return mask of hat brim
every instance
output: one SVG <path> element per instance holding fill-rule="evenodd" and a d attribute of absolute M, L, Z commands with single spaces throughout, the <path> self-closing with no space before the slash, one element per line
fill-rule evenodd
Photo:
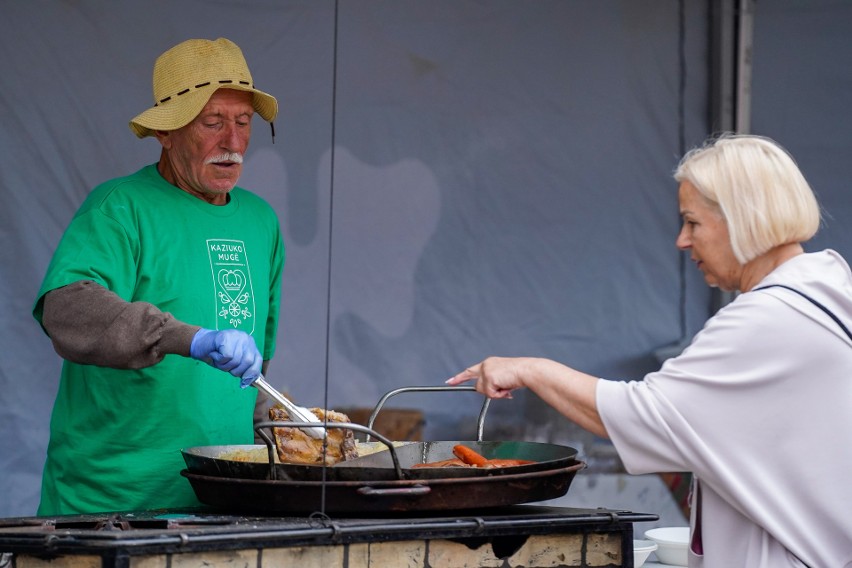
<path fill-rule="evenodd" d="M 193 90 L 168 103 L 155 106 L 139 114 L 131 120 L 129 126 L 139 139 L 153 135 L 155 131 L 167 131 L 176 130 L 188 124 L 195 119 L 207 103 L 216 89 L 211 87 Z M 246 86 L 235 84 L 217 88 L 227 88 L 249 92 L 253 94 L 252 101 L 253 108 L 264 119 L 268 122 L 272 122 L 278 114 L 277 100 L 271 95 L 262 91 Z"/>

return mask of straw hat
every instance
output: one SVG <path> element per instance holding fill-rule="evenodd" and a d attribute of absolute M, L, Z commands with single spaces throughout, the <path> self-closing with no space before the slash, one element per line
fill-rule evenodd
<path fill-rule="evenodd" d="M 255 89 L 249 69 L 240 48 L 230 40 L 220 38 L 214 41 L 201 39 L 191 39 L 181 43 L 162 54 L 155 62 L 153 76 L 154 106 L 131 119 L 130 129 L 140 138 L 152 135 L 155 130 L 169 131 L 178 129 L 190 123 L 201 111 L 215 91 L 221 87 L 252 92 L 254 110 L 267 121 L 272 122 L 277 115 L 278 107 L 276 99 L 267 93 Z"/>

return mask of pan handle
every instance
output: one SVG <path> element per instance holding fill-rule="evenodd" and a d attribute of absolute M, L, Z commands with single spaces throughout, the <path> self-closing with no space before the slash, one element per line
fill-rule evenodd
<path fill-rule="evenodd" d="M 374 422 L 381 409 L 389 398 L 401 393 L 408 392 L 433 392 L 464 391 L 476 391 L 475 387 L 471 386 L 412 386 L 398 388 L 385 393 L 376 405 L 368 420 L 367 427 L 372 430 Z M 479 415 L 477 423 L 477 437 L 476 441 L 481 442 L 483 439 L 485 416 L 487 412 L 491 399 L 485 396 Z M 366 441 L 370 442 L 370 434 L 367 434 Z"/>
<path fill-rule="evenodd" d="M 263 439 L 267 447 L 268 462 L 269 468 L 269 480 L 277 480 L 277 471 L 275 467 L 275 446 L 274 435 L 270 435 L 265 429 L 266 422 L 256 424 L 254 428 L 255 432 Z M 271 427 L 269 432 L 272 432 Z"/>
<path fill-rule="evenodd" d="M 366 496 L 384 497 L 387 496 L 418 496 L 425 495 L 431 492 L 431 488 L 429 486 L 419 485 L 409 487 L 393 488 L 375 488 L 367 486 L 358 488 L 357 493 Z"/>
<path fill-rule="evenodd" d="M 395 447 L 391 441 L 377 432 L 368 427 L 357 424 L 345 422 L 323 422 L 323 428 L 330 429 L 348 429 L 366 434 L 367 440 L 371 435 L 387 446 L 390 453 L 397 479 L 402 480 L 404 478 Z M 314 426 L 314 423 L 296 422 L 285 421 L 277 422 L 266 421 L 255 424 L 255 431 L 263 438 L 266 443 L 268 451 L 270 470 L 270 479 L 276 480 L 276 471 L 274 465 L 274 448 L 275 446 L 274 435 L 270 436 L 265 430 L 267 427 L 271 432 L 274 427 L 296 427 L 300 428 Z"/>

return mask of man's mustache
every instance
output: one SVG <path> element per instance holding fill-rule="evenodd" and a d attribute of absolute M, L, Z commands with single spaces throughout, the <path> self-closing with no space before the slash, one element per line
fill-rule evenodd
<path fill-rule="evenodd" d="M 210 158 L 204 163 L 208 164 L 212 163 L 231 162 L 241 164 L 243 163 L 243 156 L 238 153 L 225 153 L 223 154 L 217 155 Z"/>

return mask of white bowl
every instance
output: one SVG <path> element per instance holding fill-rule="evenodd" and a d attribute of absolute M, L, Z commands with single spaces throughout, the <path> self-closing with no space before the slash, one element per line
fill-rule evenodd
<path fill-rule="evenodd" d="M 641 567 L 653 551 L 657 550 L 658 546 L 655 542 L 648 540 L 633 540 L 633 547 L 634 567 L 637 568 Z"/>
<path fill-rule="evenodd" d="M 656 552 L 657 558 L 661 563 L 678 566 L 688 566 L 688 560 L 689 527 L 662 527 L 651 529 L 645 532 L 645 537 L 658 545 Z"/>

